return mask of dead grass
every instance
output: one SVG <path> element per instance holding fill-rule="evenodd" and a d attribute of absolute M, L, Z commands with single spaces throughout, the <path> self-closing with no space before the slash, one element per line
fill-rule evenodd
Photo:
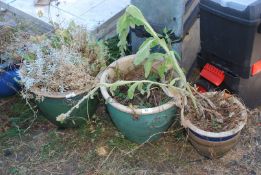
<path fill-rule="evenodd" d="M 252 112 L 247 126 L 243 131 L 240 143 L 231 151 L 221 159 L 213 160 L 209 160 L 199 155 L 193 148 L 187 140 L 184 130 L 180 130 L 178 125 L 173 126 L 170 131 L 178 130 L 173 133 L 166 134 L 158 142 L 148 143 L 140 147 L 125 139 L 115 128 L 109 118 L 103 106 L 101 106 L 92 122 L 81 128 L 72 130 L 60 130 L 39 116 L 29 131 L 25 133 L 21 132 L 11 136 L 8 135 L 1 137 L 0 151 L 0 174 L 99 174 L 175 174 L 259 174 L 261 166 L 260 129 L 258 126 L 259 111 Z M 1 119 L 4 114 L 11 118 L 20 114 L 11 112 L 7 106 L 15 105 L 12 98 L 9 103 L 5 103 L 1 108 Z M 22 131 L 28 126 L 22 125 L 19 130 Z M 10 129 L 14 128 L 13 124 Z M 22 111 L 27 109 L 19 109 Z M 30 117 L 30 112 L 27 117 Z M 20 106 L 16 104 L 17 108 Z"/>

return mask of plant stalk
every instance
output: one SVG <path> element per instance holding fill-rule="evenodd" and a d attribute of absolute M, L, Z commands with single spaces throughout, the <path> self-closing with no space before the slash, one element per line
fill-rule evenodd
<path fill-rule="evenodd" d="M 176 72 L 177 72 L 181 79 L 185 87 L 189 93 L 189 95 L 192 101 L 194 106 L 198 113 L 198 109 L 197 104 L 195 98 L 195 97 L 192 92 L 191 87 L 187 81 L 186 77 L 184 73 L 178 63 L 176 57 L 173 52 L 171 52 L 166 43 L 165 40 L 160 39 L 158 35 L 154 30 L 149 24 L 146 20 L 144 23 L 144 24 L 148 30 L 149 30 L 151 35 L 156 39 L 162 48 L 163 48 L 167 55 L 169 55 L 173 60 L 173 67 Z"/>
<path fill-rule="evenodd" d="M 79 107 L 81 103 L 82 103 L 87 99 L 92 97 L 95 93 L 95 92 L 99 90 L 99 88 L 104 87 L 109 88 L 116 85 L 118 86 L 122 86 L 130 84 L 139 83 L 144 83 L 157 85 L 161 87 L 167 87 L 171 86 L 169 84 L 165 84 L 148 80 L 143 80 L 139 81 L 118 81 L 114 83 L 100 83 L 95 86 L 90 92 L 79 101 L 78 102 L 77 104 L 64 114 L 64 113 L 59 115 L 57 118 L 61 117 L 61 115 L 63 119 L 62 121 L 58 120 L 61 122 L 62 122 L 71 115 L 73 111 Z M 185 90 L 181 88 L 175 87 L 176 90 L 181 91 L 184 93 L 186 93 L 186 91 Z"/>

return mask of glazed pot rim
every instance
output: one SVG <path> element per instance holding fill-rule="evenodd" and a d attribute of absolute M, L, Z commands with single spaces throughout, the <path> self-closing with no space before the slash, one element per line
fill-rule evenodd
<path fill-rule="evenodd" d="M 238 99 L 234 98 L 234 102 L 238 104 L 242 109 L 241 116 L 245 119 L 239 123 L 236 128 L 233 128 L 232 130 L 220 132 L 213 132 L 205 131 L 196 126 L 189 120 L 182 119 L 182 124 L 184 124 L 186 128 L 188 128 L 195 132 L 196 133 L 200 135 L 212 138 L 221 138 L 228 137 L 234 135 L 238 133 L 243 129 L 247 122 L 247 110 L 244 106 Z M 212 94 L 217 92 L 207 92 L 207 94 Z M 185 121 L 185 125 L 184 123 Z"/>
<path fill-rule="evenodd" d="M 73 90 L 62 93 L 58 92 L 41 92 L 35 88 L 36 89 L 30 89 L 30 92 L 38 96 L 47 97 L 47 98 L 60 99 L 68 99 L 76 97 L 81 95 L 85 93 L 87 93 L 93 88 L 88 88 L 81 90 Z M 100 72 L 95 79 L 95 81 L 99 82 L 100 76 Z"/>
<path fill-rule="evenodd" d="M 47 97 L 47 98 L 60 99 L 65 99 L 65 98 L 67 99 L 75 97 L 83 94 L 89 91 L 90 89 L 81 90 L 75 91 L 70 91 L 63 93 L 57 93 L 59 92 L 55 93 L 41 92 L 40 91 L 35 89 L 31 89 L 30 92 L 38 96 Z"/>
<path fill-rule="evenodd" d="M 174 101 L 169 101 L 168 103 L 155 107 L 151 108 L 135 109 L 129 107 L 121 104 L 114 99 L 108 92 L 107 88 L 105 87 L 100 87 L 100 88 L 102 95 L 106 102 L 113 106 L 115 108 L 123 112 L 136 115 L 148 115 L 162 112 L 176 106 Z M 107 83 L 107 78 L 110 73 L 109 71 L 116 67 L 117 67 L 117 65 L 128 60 L 134 60 L 134 59 L 136 55 L 128 55 L 130 56 L 126 56 L 119 59 L 108 66 L 101 75 L 100 79 L 100 83 L 103 84 L 103 83 Z"/>

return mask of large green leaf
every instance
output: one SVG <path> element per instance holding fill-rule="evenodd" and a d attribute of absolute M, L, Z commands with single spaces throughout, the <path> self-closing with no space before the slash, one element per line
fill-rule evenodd
<path fill-rule="evenodd" d="M 179 61 L 181 61 L 181 57 L 180 57 L 179 53 L 178 53 L 175 51 L 170 51 L 174 53 L 175 58 Z"/>
<path fill-rule="evenodd" d="M 128 90 L 128 97 L 129 99 L 133 99 L 135 91 L 139 83 L 140 82 L 137 82 L 133 84 Z"/>
<path fill-rule="evenodd" d="M 149 75 L 151 71 L 152 67 L 154 61 L 157 60 L 164 59 L 165 54 L 159 53 L 153 53 L 149 55 L 146 62 L 145 61 L 144 67 L 145 73 L 145 77 L 146 79 Z"/>
<path fill-rule="evenodd" d="M 146 88 L 147 96 L 148 99 L 150 96 L 150 92 L 151 86 L 154 84 L 150 83 L 149 83 Z"/>
<path fill-rule="evenodd" d="M 124 30 L 129 27 L 128 24 L 129 24 L 127 19 L 127 15 L 125 14 L 123 14 L 119 19 L 117 25 L 117 33 L 119 33 L 119 34 Z"/>
<path fill-rule="evenodd" d="M 134 18 L 138 20 L 144 22 L 142 23 L 146 22 L 146 20 L 143 15 L 141 11 L 136 7 L 132 5 L 129 5 L 127 9 L 126 8 L 126 13 L 133 17 Z"/>
<path fill-rule="evenodd" d="M 143 83 L 139 83 L 138 88 L 139 91 L 143 96 L 145 92 L 143 88 Z"/>
<path fill-rule="evenodd" d="M 117 83 L 114 84 L 109 88 L 110 92 L 112 95 L 113 96 L 114 96 L 114 92 L 118 87 Z"/>
<path fill-rule="evenodd" d="M 136 7 L 132 5 L 131 5 L 126 9 L 126 13 L 133 17 L 132 22 L 136 24 L 137 25 L 143 25 L 146 31 L 152 35 L 154 35 L 152 34 L 156 32 L 152 29 L 147 21 L 140 10 Z"/>
<path fill-rule="evenodd" d="M 150 54 L 150 52 L 152 44 L 155 40 L 154 38 L 148 38 L 148 40 L 147 38 L 141 46 L 140 46 L 139 50 L 136 55 L 136 57 L 134 61 L 135 66 L 136 65 L 140 65 L 144 60 L 145 62 L 146 57 L 147 59 Z"/>
<path fill-rule="evenodd" d="M 170 65 L 173 65 L 174 61 L 173 57 L 169 55 L 165 55 L 165 60 L 166 68 Z M 167 71 L 168 70 L 166 70 L 166 71 Z"/>
<path fill-rule="evenodd" d="M 148 58 L 149 59 L 153 60 L 157 60 L 164 59 L 165 54 L 161 53 L 153 53 L 149 55 Z"/>
<path fill-rule="evenodd" d="M 146 79 L 148 77 L 150 73 L 152 68 L 153 60 L 149 59 L 145 62 L 144 66 L 145 76 Z"/>
<path fill-rule="evenodd" d="M 161 79 L 162 78 L 163 78 L 165 73 L 167 69 L 167 67 L 164 61 L 157 69 L 158 73 Z"/>

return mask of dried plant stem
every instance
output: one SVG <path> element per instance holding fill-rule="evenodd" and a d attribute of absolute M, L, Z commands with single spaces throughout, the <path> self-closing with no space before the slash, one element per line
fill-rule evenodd
<path fill-rule="evenodd" d="M 163 49 L 166 53 L 166 54 L 172 58 L 173 62 L 173 68 L 178 74 L 182 82 L 189 94 L 189 98 L 190 97 L 197 112 L 198 114 L 199 112 L 198 107 L 195 96 L 193 94 L 191 88 L 192 88 L 189 83 L 188 83 L 185 75 L 179 64 L 175 55 L 174 52 L 173 52 L 169 49 L 168 45 L 165 40 L 162 40 L 154 30 L 149 23 L 145 20 L 143 23 L 145 27 L 149 32 L 152 36 L 154 38 L 158 41 L 159 44 Z"/>
<path fill-rule="evenodd" d="M 160 86 L 161 88 L 166 87 L 164 88 L 169 87 L 171 86 L 173 88 L 170 84 L 166 84 L 152 81 L 146 80 L 143 80 L 139 81 L 118 81 L 114 83 L 100 83 L 95 86 L 92 90 L 79 101 L 78 102 L 78 103 L 67 112 L 65 114 L 61 114 L 57 117 L 57 121 L 63 122 L 65 120 L 70 116 L 75 109 L 79 108 L 80 104 L 84 102 L 87 99 L 92 98 L 92 96 L 100 89 L 98 88 L 104 87 L 109 88 L 115 86 L 122 86 L 130 84 L 139 83 L 146 83 Z M 183 89 L 177 87 L 174 87 L 177 91 L 178 91 L 183 94 L 187 92 L 185 91 L 187 90 Z"/>

